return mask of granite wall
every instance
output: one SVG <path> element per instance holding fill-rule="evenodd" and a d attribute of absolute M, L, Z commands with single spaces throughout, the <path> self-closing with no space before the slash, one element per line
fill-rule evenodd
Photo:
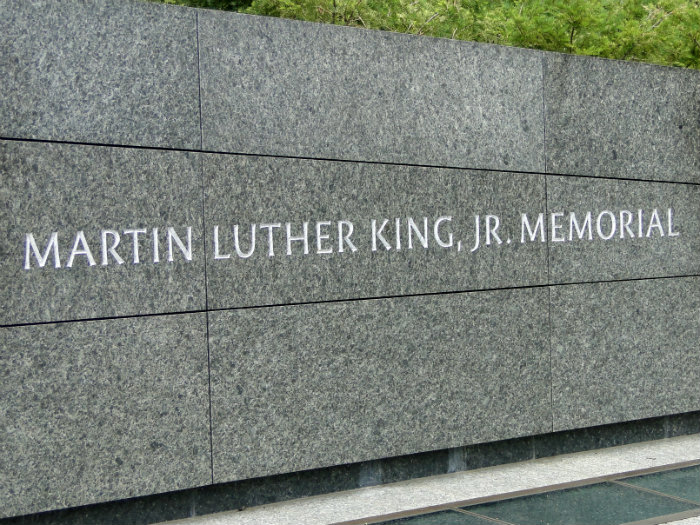
<path fill-rule="evenodd" d="M 0 518 L 311 469 L 700 410 L 700 72 L 121 0 L 0 2 L 0 367 Z"/>

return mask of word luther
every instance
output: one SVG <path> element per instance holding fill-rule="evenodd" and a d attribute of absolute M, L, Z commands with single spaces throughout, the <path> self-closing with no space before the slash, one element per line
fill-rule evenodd
<path fill-rule="evenodd" d="M 238 258 L 245 259 L 250 258 L 256 251 L 264 253 L 269 257 L 273 257 L 280 252 L 289 257 L 294 254 L 303 255 L 308 255 L 312 252 L 319 254 L 329 254 L 334 253 L 334 248 L 338 253 L 358 251 L 352 239 L 354 228 L 352 221 L 340 220 L 334 224 L 330 221 L 318 221 L 309 226 L 309 222 L 305 221 L 300 224 L 286 223 L 273 223 L 249 224 L 241 228 L 236 224 L 227 233 L 219 231 L 219 225 L 213 226 L 213 248 L 215 260 L 231 259 L 233 253 Z"/>
<path fill-rule="evenodd" d="M 165 232 L 165 239 L 162 246 L 158 228 L 153 228 L 150 232 L 146 229 L 127 229 L 120 232 L 109 229 L 101 230 L 96 237 L 98 241 L 92 240 L 92 247 L 82 230 L 75 234 L 68 250 L 68 245 L 61 245 L 58 232 L 52 232 L 41 250 L 33 233 L 27 233 L 25 237 L 25 248 L 24 269 L 29 270 L 35 265 L 42 269 L 52 258 L 52 267 L 62 268 L 62 254 L 69 253 L 64 268 L 70 268 L 79 262 L 93 267 L 99 263 L 94 259 L 97 255 L 102 266 L 113 264 L 121 265 L 128 261 L 135 265 L 141 263 L 145 253 L 154 264 L 161 262 L 161 250 L 167 262 L 173 263 L 177 255 L 187 261 L 192 261 L 192 228 L 188 226 L 186 230 L 186 245 L 173 227 L 166 227 Z M 129 238 L 126 242 L 122 242 L 122 235 Z M 92 250 L 98 245 L 97 251 Z"/>

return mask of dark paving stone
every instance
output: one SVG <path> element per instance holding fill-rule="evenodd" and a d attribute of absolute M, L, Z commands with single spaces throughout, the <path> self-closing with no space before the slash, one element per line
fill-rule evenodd
<path fill-rule="evenodd" d="M 634 421 L 598 426 L 567 431 L 563 431 L 535 436 L 534 440 L 535 458 L 546 457 L 562 454 L 566 454 L 639 442 L 666 438 L 666 417 L 661 417 Z"/>
<path fill-rule="evenodd" d="M 0 525 L 150 525 L 168 521 L 186 518 L 192 516 L 194 497 L 194 491 L 183 491 L 179 493 L 155 495 L 141 498 L 118 501 L 101 504 L 48 512 L 0 520 Z"/>
<path fill-rule="evenodd" d="M 414 454 L 381 460 L 382 483 L 390 483 L 403 480 L 442 474 L 447 473 L 448 463 L 448 449 L 420 454 Z"/>
<path fill-rule="evenodd" d="M 532 437 L 523 437 L 514 439 L 468 446 L 466 447 L 466 459 L 468 470 L 487 467 L 503 464 L 529 460 L 534 458 L 534 446 Z"/>
<path fill-rule="evenodd" d="M 271 476 L 263 478 L 256 478 L 204 487 L 197 490 L 196 499 L 196 514 L 202 515 L 283 501 L 333 492 L 355 489 L 361 486 L 363 463 L 352 464 Z"/>
<path fill-rule="evenodd" d="M 700 413 L 696 412 L 684 414 L 670 415 L 665 418 L 666 437 L 672 437 L 684 435 L 700 433 Z"/>

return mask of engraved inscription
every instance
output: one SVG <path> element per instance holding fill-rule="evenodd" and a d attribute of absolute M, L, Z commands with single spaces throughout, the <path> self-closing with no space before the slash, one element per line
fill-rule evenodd
<path fill-rule="evenodd" d="M 676 238 L 681 234 L 675 221 L 673 207 L 630 210 L 604 210 L 577 212 L 554 211 L 548 215 L 520 213 L 519 224 L 507 224 L 500 216 L 492 214 L 474 214 L 468 224 L 458 224 L 453 214 L 446 213 L 433 217 L 383 217 L 364 219 L 369 227 L 362 230 L 370 233 L 361 238 L 354 219 L 214 225 L 208 235 L 211 240 L 211 257 L 216 261 L 230 261 L 260 257 L 295 257 L 341 254 L 398 252 L 404 250 L 455 250 L 466 254 L 511 245 L 519 232 L 519 244 L 549 241 L 553 243 L 640 240 L 659 237 Z M 74 233 L 54 232 L 42 237 L 30 232 L 25 234 L 24 269 L 47 268 L 71 268 L 78 265 L 91 267 L 130 264 L 191 262 L 198 248 L 192 243 L 192 226 L 176 228 L 169 226 L 163 229 L 151 228 L 103 229 L 88 238 L 83 230 Z"/>

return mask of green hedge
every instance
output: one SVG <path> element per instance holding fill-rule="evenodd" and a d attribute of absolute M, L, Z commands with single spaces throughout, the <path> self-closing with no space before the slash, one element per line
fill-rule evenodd
<path fill-rule="evenodd" d="M 532 0 L 510 1 L 457 0 L 211 0 L 152 0 L 173 4 L 238 11 L 246 13 L 441 37 L 627 60 L 634 60 L 666 65 L 700 69 L 700 1 L 662 0 L 644 2 L 639 0 Z"/>

